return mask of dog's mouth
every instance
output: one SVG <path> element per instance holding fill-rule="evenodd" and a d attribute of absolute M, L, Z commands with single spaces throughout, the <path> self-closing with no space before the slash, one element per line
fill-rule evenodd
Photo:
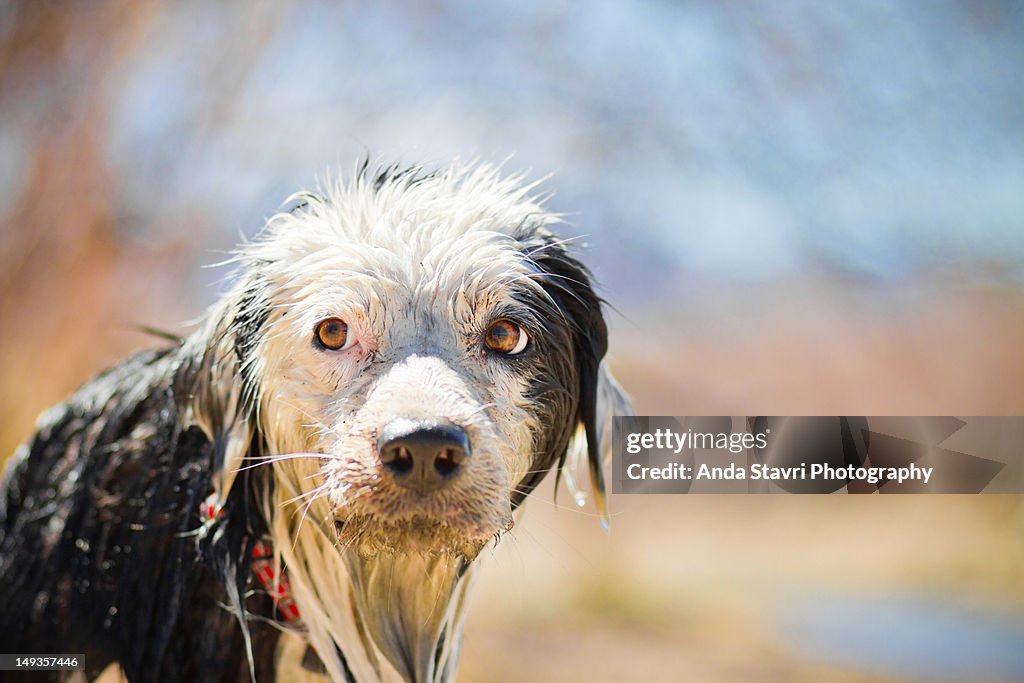
<path fill-rule="evenodd" d="M 494 449 L 478 448 L 471 454 L 468 438 L 449 423 L 400 420 L 392 420 L 389 433 L 382 433 L 374 447 L 354 456 L 331 458 L 323 471 L 339 546 L 347 552 L 354 551 L 363 556 L 394 554 L 453 555 L 473 559 L 487 543 L 496 540 L 513 527 L 512 507 L 502 459 Z"/>
<path fill-rule="evenodd" d="M 511 515 L 497 524 L 492 520 L 466 517 L 455 520 L 440 519 L 425 515 L 413 515 L 397 519 L 382 519 L 379 515 L 365 514 L 354 514 L 335 521 L 335 529 L 340 546 L 366 556 L 389 554 L 452 555 L 473 559 L 490 542 L 497 542 L 503 534 L 512 529 L 514 525 Z"/>

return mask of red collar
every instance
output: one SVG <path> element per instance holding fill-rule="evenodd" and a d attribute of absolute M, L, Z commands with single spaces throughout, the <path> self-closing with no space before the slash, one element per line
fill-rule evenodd
<path fill-rule="evenodd" d="M 269 536 L 256 541 L 252 551 L 251 567 L 255 576 L 273 601 L 276 609 L 286 623 L 299 628 L 302 624 L 299 611 L 292 597 L 290 582 L 282 566 L 279 578 L 275 571 L 273 553 Z M 200 504 L 200 518 L 205 523 L 221 518 L 224 514 L 223 507 L 219 504 L 217 494 L 212 494 Z"/>

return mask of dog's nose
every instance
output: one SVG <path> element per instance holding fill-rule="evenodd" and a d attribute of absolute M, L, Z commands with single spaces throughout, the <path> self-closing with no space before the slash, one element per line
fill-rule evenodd
<path fill-rule="evenodd" d="M 438 489 L 457 476 L 470 454 L 470 441 L 464 429 L 446 422 L 430 422 L 396 418 L 381 431 L 378 440 L 378 452 L 381 463 L 393 476 L 396 482 L 405 487 L 417 490 L 424 493 Z"/>

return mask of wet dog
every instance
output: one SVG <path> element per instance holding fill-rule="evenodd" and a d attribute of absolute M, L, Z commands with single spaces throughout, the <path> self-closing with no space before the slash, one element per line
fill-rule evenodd
<path fill-rule="evenodd" d="M 587 271 L 550 229 L 559 221 L 520 177 L 504 178 L 492 167 L 456 164 L 433 173 L 362 165 L 348 182 L 327 182 L 320 192 L 298 194 L 255 240 L 239 249 L 236 283 L 188 337 L 166 349 L 142 352 L 96 378 L 40 419 L 37 433 L 15 456 L 7 473 L 0 513 L 0 629 L 7 652 L 84 652 L 89 676 L 116 662 L 131 681 L 292 680 L 314 670 L 336 681 L 445 681 L 454 678 L 469 587 L 480 549 L 512 528 L 515 511 L 546 473 L 588 463 L 595 500 L 603 510 L 602 443 L 612 414 L 627 409 L 621 393 L 602 362 L 607 346 L 606 326 Z"/>

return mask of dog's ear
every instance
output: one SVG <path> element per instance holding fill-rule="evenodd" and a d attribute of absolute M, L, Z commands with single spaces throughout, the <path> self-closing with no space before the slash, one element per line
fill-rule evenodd
<path fill-rule="evenodd" d="M 256 436 L 256 416 L 259 397 L 258 365 L 256 352 L 270 310 L 265 297 L 265 289 L 257 275 L 248 272 L 226 297 L 209 311 L 202 326 L 183 342 L 182 360 L 175 378 L 175 392 L 189 420 L 201 428 L 213 445 L 213 485 L 221 505 L 226 500 L 237 473 L 242 466 Z"/>
<path fill-rule="evenodd" d="M 250 271 L 245 273 L 233 290 L 209 311 L 199 329 L 183 341 L 174 378 L 174 394 L 186 421 L 199 427 L 212 444 L 211 481 L 217 507 L 223 508 L 230 498 L 248 502 L 265 490 L 255 483 L 266 476 L 262 470 L 247 470 L 239 477 L 248 456 L 259 451 L 256 414 L 259 398 L 257 351 L 269 313 L 266 290 L 259 278 Z M 245 604 L 245 596 L 252 545 L 262 533 L 262 526 L 245 514 L 228 515 L 216 531 L 207 536 L 208 526 L 199 537 L 204 542 L 202 552 L 208 564 L 222 579 L 229 605 L 241 628 L 250 672 L 255 670 L 255 657 Z"/>
<path fill-rule="evenodd" d="M 567 253 L 562 243 L 549 238 L 546 243 L 527 251 L 528 257 L 544 272 L 544 289 L 557 305 L 570 330 L 578 396 L 572 431 L 567 447 L 559 456 L 557 478 L 564 475 L 578 502 L 582 500 L 576 484 L 583 462 L 587 463 L 594 501 L 606 527 L 608 521 L 602 465 L 610 452 L 612 416 L 631 413 L 628 400 L 603 361 L 608 345 L 607 327 L 602 311 L 602 301 L 594 291 L 589 271 L 577 260 Z"/>
<path fill-rule="evenodd" d="M 607 530 L 610 521 L 605 498 L 605 489 L 602 466 L 611 458 L 613 417 L 633 415 L 630 400 L 613 376 L 606 363 L 602 362 L 598 371 L 596 409 L 594 415 L 593 430 L 585 428 L 585 422 L 581 423 L 567 450 L 567 460 L 562 470 L 576 503 L 581 505 L 586 501 L 576 484 L 582 477 L 585 462 L 588 470 L 596 506 L 601 516 L 602 524 Z"/>

